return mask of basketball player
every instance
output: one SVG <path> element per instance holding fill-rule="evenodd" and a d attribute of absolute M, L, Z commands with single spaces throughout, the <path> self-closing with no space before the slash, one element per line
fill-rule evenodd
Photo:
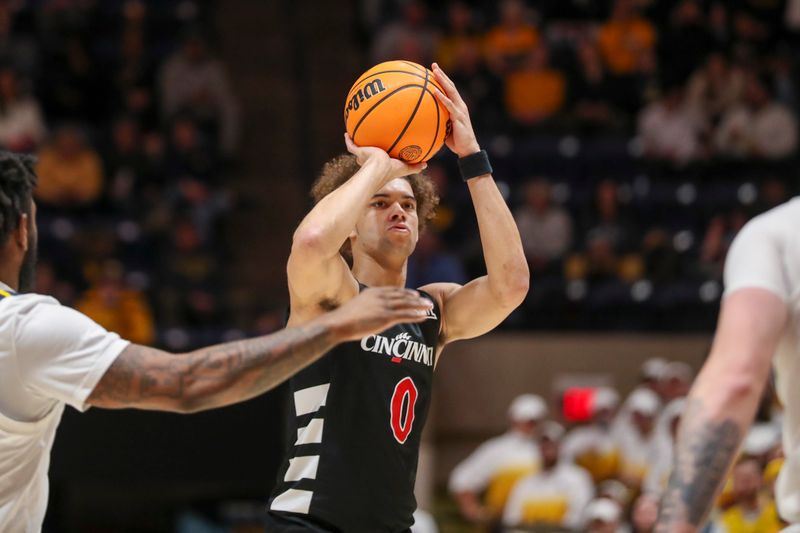
<path fill-rule="evenodd" d="M 273 387 L 341 341 L 361 338 L 397 323 L 420 322 L 431 309 L 430 303 L 412 292 L 395 288 L 373 289 L 335 310 L 298 326 L 255 339 L 227 343 L 182 354 L 172 354 L 128 342 L 105 330 L 82 314 L 60 305 L 53 298 L 26 292 L 31 288 L 36 254 L 35 206 L 31 194 L 36 183 L 31 158 L 0 153 L 0 531 L 29 532 L 40 531 L 47 503 L 49 453 L 66 403 L 82 411 L 91 406 L 110 408 L 135 408 L 188 413 L 222 406 L 252 398 Z"/>
<path fill-rule="evenodd" d="M 715 499 L 715 495 L 753 418 L 770 372 L 771 364 L 775 364 L 777 392 L 785 407 L 784 448 L 787 460 L 776 482 L 776 498 L 781 518 L 794 525 L 783 531 L 800 531 L 800 348 L 800 242 L 797 232 L 800 227 L 800 198 L 796 198 L 755 218 L 745 225 L 732 244 L 725 265 L 725 291 L 715 336 L 709 356 L 690 391 L 679 429 L 671 477 L 662 501 L 659 518 L 655 530 L 660 533 L 685 533 L 698 531 Z"/>
<path fill-rule="evenodd" d="M 475 207 L 488 274 L 463 285 L 436 282 L 418 289 L 434 303 L 429 319 L 420 325 L 402 324 L 339 347 L 291 380 L 288 454 L 270 502 L 267 532 L 344 532 L 348 533 L 405 532 L 411 527 L 416 504 L 413 493 L 421 435 L 430 403 L 433 370 L 444 344 L 478 336 L 496 328 L 525 298 L 530 280 L 516 225 L 492 177 L 486 153 L 481 151 L 472 129 L 467 108 L 451 80 L 434 63 L 432 72 L 446 93 L 435 92 L 450 113 L 453 131 L 446 144 L 457 156 Z M 318 202 L 297 228 L 287 268 L 291 307 L 289 325 L 302 326 L 331 307 L 349 301 L 366 287 L 405 285 L 407 260 L 414 249 L 420 228 L 430 215 L 436 200 L 430 181 L 419 173 L 424 166 L 410 166 L 373 147 L 359 147 L 346 137 L 349 155 L 329 161 L 314 188 Z M 352 269 L 339 251 L 352 257 Z"/>

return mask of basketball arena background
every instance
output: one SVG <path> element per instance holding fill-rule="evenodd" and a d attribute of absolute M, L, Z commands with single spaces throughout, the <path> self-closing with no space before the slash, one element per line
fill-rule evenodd
<path fill-rule="evenodd" d="M 531 291 L 526 303 L 493 334 L 449 347 L 438 369 L 419 473 L 418 500 L 443 532 L 485 531 L 462 515 L 447 486 L 453 468 L 486 440 L 508 429 L 507 406 L 521 393 L 535 393 L 547 401 L 550 418 L 573 428 L 563 393 L 611 387 L 624 399 L 644 377 L 657 384 L 663 403 L 682 395 L 707 352 L 722 291 L 721 274 L 728 245 L 747 219 L 790 198 L 797 188 L 798 49 L 800 45 L 800 0 L 524 0 L 445 2 L 406 0 L 293 1 L 109 0 L 4 0 L 0 2 L 0 147 L 38 154 L 40 253 L 37 287 L 133 341 L 178 350 L 274 331 L 283 325 L 287 301 L 285 267 L 292 231 L 309 205 L 307 191 L 323 161 L 342 151 L 342 109 L 349 86 L 362 71 L 385 59 L 405 59 L 428 65 L 435 59 L 455 81 L 470 108 L 479 141 L 491 154 L 495 176 L 518 221 L 531 271 Z M 283 452 L 283 389 L 241 405 L 190 416 L 93 409 L 85 414 L 66 412 L 52 454 L 50 503 L 45 532 L 257 531 Z M 423 236 L 409 267 L 409 287 L 433 281 L 463 281 L 481 274 L 482 260 L 472 205 L 446 148 L 428 167 L 443 201 L 430 231 Z M 757 490 L 768 501 L 772 460 L 780 455 L 775 435 L 763 437 L 752 448 L 764 473 Z M 619 526 L 632 520 L 636 487 L 601 486 L 620 503 Z M 769 428 L 770 409 L 763 409 L 761 423 Z M 544 532 L 562 529 L 532 522 Z M 737 506 L 735 490 L 726 508 Z"/>

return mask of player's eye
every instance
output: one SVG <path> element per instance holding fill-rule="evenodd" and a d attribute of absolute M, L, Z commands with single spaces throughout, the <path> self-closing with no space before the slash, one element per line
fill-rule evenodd
<path fill-rule="evenodd" d="M 385 206 L 385 202 L 380 200 L 372 203 L 372 207 L 381 208 Z"/>
<path fill-rule="evenodd" d="M 411 202 L 408 202 L 403 205 L 404 209 L 409 210 L 414 210 L 416 209 L 416 205 L 415 204 Z"/>

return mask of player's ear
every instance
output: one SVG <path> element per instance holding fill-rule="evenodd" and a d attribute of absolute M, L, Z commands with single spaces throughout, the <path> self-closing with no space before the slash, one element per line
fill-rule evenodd
<path fill-rule="evenodd" d="M 19 218 L 17 228 L 13 232 L 13 238 L 15 239 L 16 243 L 24 252 L 28 252 L 28 233 L 29 215 L 25 213 L 22 213 Z"/>

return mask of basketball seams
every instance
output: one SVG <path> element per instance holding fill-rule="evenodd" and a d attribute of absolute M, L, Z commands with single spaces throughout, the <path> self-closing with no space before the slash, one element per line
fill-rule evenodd
<path fill-rule="evenodd" d="M 349 102 L 352 98 L 355 92 L 369 79 L 376 76 L 389 73 L 406 74 L 424 80 L 424 76 L 411 72 L 403 70 L 388 70 L 374 73 L 364 77 L 356 82 L 352 87 L 346 98 L 346 102 Z M 431 78 L 429 81 L 437 88 L 443 92 L 443 90 L 436 81 Z M 426 88 L 426 91 L 433 96 L 432 90 Z M 424 85 L 415 85 L 421 87 Z"/>
<path fill-rule="evenodd" d="M 429 155 L 436 143 L 439 134 L 440 114 L 439 103 L 437 99 L 432 95 L 436 112 L 436 126 L 434 130 L 434 137 L 432 142 L 428 150 L 423 157 L 423 160 L 427 159 Z"/>
<path fill-rule="evenodd" d="M 393 143 L 386 151 L 390 153 L 400 141 L 407 131 L 409 127 L 417 113 L 424 97 L 425 96 L 429 78 L 427 71 L 426 70 L 425 82 L 423 86 L 416 104 L 412 112 L 405 125 L 398 136 Z M 377 103 L 375 107 L 377 107 Z"/>
<path fill-rule="evenodd" d="M 433 93 L 432 91 L 428 90 L 428 92 L 431 96 L 433 100 L 436 111 L 436 126 L 434 130 L 434 138 L 428 150 L 424 156 L 423 155 L 423 160 L 426 160 L 430 154 L 433 148 L 437 144 L 437 140 L 439 133 L 439 127 L 441 119 L 440 103 Z M 435 87 L 441 91 L 442 91 L 442 88 L 433 80 Z"/>
<path fill-rule="evenodd" d="M 439 132 L 439 126 L 441 122 L 441 113 L 440 104 L 434 93 L 429 89 L 425 88 L 426 92 L 430 95 L 434 103 L 436 111 L 436 126 L 434 130 L 434 138 L 428 150 L 425 154 L 422 159 L 423 161 L 427 160 L 430 154 L 434 147 L 437 143 Z M 432 79 L 431 81 L 436 88 L 443 92 L 442 88 L 439 85 L 436 81 Z M 446 135 L 446 127 L 444 132 Z"/>
<path fill-rule="evenodd" d="M 437 99 L 431 89 L 418 84 L 409 84 L 397 88 L 390 93 L 386 95 L 375 103 L 374 106 L 367 110 L 364 115 L 359 120 L 353 130 L 352 137 L 353 142 L 357 144 L 356 139 L 356 134 L 359 128 L 368 115 L 385 100 L 401 90 L 414 87 L 419 87 L 424 89 L 424 92 L 428 94 L 436 103 L 437 119 L 439 119 L 441 113 Z M 433 147 L 432 145 L 428 152 L 429 154 Z M 438 134 L 438 126 L 437 128 L 437 136 Z M 435 146 L 435 139 L 434 144 Z"/>
<path fill-rule="evenodd" d="M 387 65 L 393 63 L 402 63 L 412 68 L 414 72 L 411 72 L 407 70 L 398 70 L 394 69 L 381 71 L 373 73 L 369 72 L 362 74 L 361 78 L 357 79 L 351 88 L 350 92 L 352 93 L 353 89 L 367 79 L 374 76 L 385 73 L 405 73 L 422 78 L 422 75 L 415 72 L 419 72 L 428 76 L 430 72 L 428 69 L 412 62 L 401 60 L 396 60 L 394 61 L 390 61 L 383 63 Z"/>
<path fill-rule="evenodd" d="M 425 72 L 427 77 L 429 72 L 431 72 L 427 68 L 420 65 L 416 63 L 404 60 L 399 61 L 421 72 Z"/>
<path fill-rule="evenodd" d="M 407 74 L 410 76 L 416 77 L 424 80 L 423 76 L 419 74 L 405 70 L 386 70 L 384 71 L 376 72 L 363 77 L 355 82 L 351 88 L 347 96 L 346 102 L 349 102 L 353 95 L 362 84 L 371 78 L 384 74 L 394 73 L 401 74 Z"/>
<path fill-rule="evenodd" d="M 352 139 L 355 144 L 358 144 L 355 138 L 359 128 L 363 122 L 372 112 L 374 110 L 379 107 L 381 103 L 382 103 L 393 95 L 402 90 L 415 87 L 424 87 L 417 84 L 409 84 L 398 87 L 388 94 L 379 100 L 375 102 L 373 106 L 365 112 L 363 116 L 359 119 L 354 128 L 352 135 Z M 387 152 L 390 150 L 386 150 Z"/>

